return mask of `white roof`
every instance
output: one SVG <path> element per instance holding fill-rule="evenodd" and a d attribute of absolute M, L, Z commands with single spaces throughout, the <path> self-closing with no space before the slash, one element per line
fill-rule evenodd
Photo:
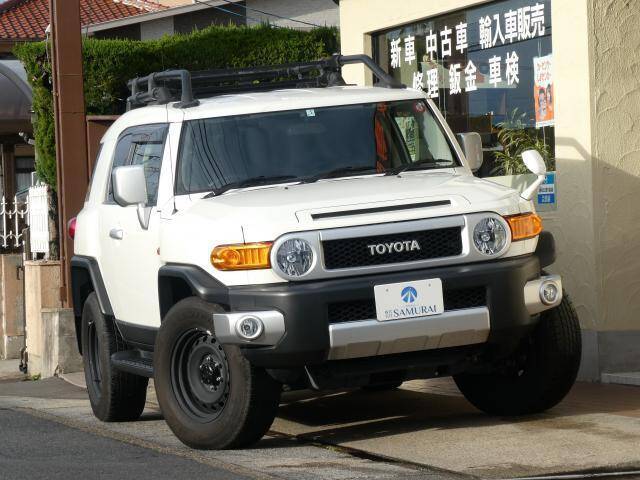
<path fill-rule="evenodd" d="M 339 87 L 276 90 L 265 92 L 253 92 L 229 95 L 223 95 L 200 100 L 200 106 L 184 109 L 184 120 L 274 111 L 291 110 L 323 107 L 337 105 L 345 105 L 383 101 L 387 101 L 422 98 L 423 94 L 418 91 L 410 89 L 397 89 L 374 87 L 343 86 Z"/>
<path fill-rule="evenodd" d="M 303 109 L 374 102 L 425 98 L 424 93 L 418 90 L 375 87 L 344 86 L 336 87 L 301 89 L 291 89 L 223 95 L 202 99 L 198 106 L 182 109 L 173 107 L 174 104 L 164 105 L 155 105 L 137 108 L 126 113 L 119 118 L 104 136 L 105 140 L 110 135 L 117 135 L 126 128 L 137 125 L 165 122 L 177 122 L 185 120 L 277 111 Z"/>

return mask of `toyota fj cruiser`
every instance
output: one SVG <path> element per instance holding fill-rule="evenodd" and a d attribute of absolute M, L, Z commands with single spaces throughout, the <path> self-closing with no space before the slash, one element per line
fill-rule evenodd
<path fill-rule="evenodd" d="M 581 354 L 580 331 L 576 313 L 562 290 L 561 277 L 543 272 L 555 259 L 553 238 L 542 226 L 531 199 L 545 175 L 545 164 L 536 152 L 525 152 L 523 160 L 538 179 L 523 194 L 472 175 L 483 162 L 479 134 L 453 135 L 436 106 L 420 91 L 407 88 L 381 70 L 368 56 L 337 56 L 316 62 L 255 69 L 195 72 L 180 70 L 160 72 L 130 81 L 129 109 L 105 133 L 84 207 L 77 217 L 72 274 L 76 326 L 92 410 L 103 421 L 134 420 L 143 412 L 149 378 L 153 378 L 159 404 L 169 426 L 181 441 L 195 448 L 244 447 L 260 439 L 274 420 L 282 389 L 395 388 L 408 379 L 452 376 L 465 397 L 483 412 L 502 416 L 538 413 L 559 403 L 575 381 Z M 344 85 L 341 66 L 361 61 L 372 70 L 378 85 L 366 88 Z"/>

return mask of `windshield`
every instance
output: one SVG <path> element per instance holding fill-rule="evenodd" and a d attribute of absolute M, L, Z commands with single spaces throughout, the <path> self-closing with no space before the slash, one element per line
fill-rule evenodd
<path fill-rule="evenodd" d="M 184 122 L 176 183 L 176 194 L 225 191 L 234 185 L 238 187 L 297 181 L 315 181 L 326 178 L 382 173 L 392 174 L 411 169 L 448 168 L 458 166 L 455 155 L 441 127 L 423 100 L 401 101 L 348 105 L 201 119 Z"/>

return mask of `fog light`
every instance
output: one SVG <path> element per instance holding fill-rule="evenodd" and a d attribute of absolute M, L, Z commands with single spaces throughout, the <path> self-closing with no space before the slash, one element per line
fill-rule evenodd
<path fill-rule="evenodd" d="M 546 305 L 552 305 L 557 301 L 559 292 L 558 288 L 556 284 L 552 282 L 546 282 L 541 285 L 540 291 L 540 298 L 542 302 Z"/>
<path fill-rule="evenodd" d="M 258 338 L 263 333 L 264 327 L 263 323 L 258 317 L 252 316 L 243 316 L 236 324 L 236 331 L 240 337 L 246 340 L 254 340 Z"/>

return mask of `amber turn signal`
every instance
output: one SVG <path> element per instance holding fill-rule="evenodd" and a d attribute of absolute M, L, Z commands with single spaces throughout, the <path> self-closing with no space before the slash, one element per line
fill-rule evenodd
<path fill-rule="evenodd" d="M 543 228 L 541 219 L 536 213 L 529 213 L 525 214 L 504 217 L 510 227 L 512 235 L 512 241 L 524 240 L 525 239 L 532 238 L 540 234 Z"/>
<path fill-rule="evenodd" d="M 225 271 L 234 270 L 243 270 L 262 269 L 271 268 L 269 256 L 272 242 L 261 242 L 256 243 L 217 246 L 212 250 L 210 258 L 211 263 L 216 269 Z"/>

